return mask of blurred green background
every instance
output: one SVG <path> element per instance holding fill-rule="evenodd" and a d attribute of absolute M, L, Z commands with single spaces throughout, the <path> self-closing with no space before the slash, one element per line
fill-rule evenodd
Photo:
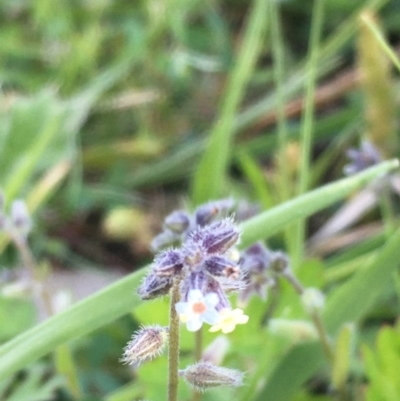
<path fill-rule="evenodd" d="M 395 55 L 400 49 L 400 1 L 324 0 L 320 46 L 312 64 L 310 35 L 315 3 L 302 0 L 278 0 L 268 7 L 257 32 L 246 41 L 250 9 L 263 1 L 229 0 L 135 0 L 0 0 L 0 185 L 6 197 L 6 211 L 14 198 L 26 199 L 35 224 L 29 243 L 55 294 L 66 286 L 77 301 L 151 261 L 150 241 L 161 229 L 163 217 L 179 205 L 191 205 L 206 199 L 204 188 L 210 181 L 210 197 L 229 195 L 258 203 L 263 211 L 297 195 L 302 160 L 309 158 L 309 181 L 300 193 L 342 178 L 348 147 L 357 147 L 362 139 L 369 139 L 385 158 L 399 157 L 399 72 L 365 21 L 372 21 L 386 39 Z M 78 398 L 70 393 L 60 372 L 56 373 L 48 359 L 36 364 L 13 378 L 0 383 L 0 398 L 8 401 L 81 400 L 123 401 L 149 397 L 145 386 L 154 386 L 149 377 L 159 370 L 165 370 L 165 359 L 137 376 L 118 362 L 123 345 L 149 312 L 137 312 L 72 344 L 81 390 Z M 383 207 L 378 201 L 368 208 L 364 197 L 359 202 L 360 216 L 344 212 L 341 229 L 319 237 L 314 235 L 342 206 L 336 204 L 309 220 L 303 241 L 295 240 L 288 232 L 270 238 L 270 247 L 283 249 L 296 259 L 299 246 L 306 250 L 305 264 L 312 264 L 310 282 L 329 291 L 336 288 L 373 257 L 398 224 L 399 201 L 395 191 L 387 196 Z M 359 359 L 352 367 L 353 400 L 400 400 L 399 380 L 379 377 L 379 354 L 374 354 L 376 334 L 384 322 L 393 323 L 400 312 L 394 285 L 384 300 L 370 315 L 362 334 L 366 365 Z M 35 312 L 29 301 L 4 296 L 0 301 L 0 340 L 4 342 L 35 324 Z M 211 134 L 218 132 L 218 121 L 226 127 L 227 159 L 223 186 L 213 188 L 214 166 L 218 158 L 202 158 Z M 0 264 L 3 287 L 18 278 L 20 263 L 17 253 L 4 236 L 0 238 Z M 299 401 L 332 399 L 324 374 L 316 376 L 293 399 Z M 312 143 L 309 156 L 304 156 L 302 139 L 307 98 L 313 106 Z M 388 327 L 378 336 L 380 343 L 395 350 L 382 351 L 398 357 L 393 366 L 400 367 L 400 344 Z M 306 98 L 311 74 L 317 78 L 315 88 Z M 133 378 L 137 379 L 126 394 L 119 389 Z M 367 377 L 377 378 L 365 396 Z M 208 398 L 225 400 L 230 396 L 222 392 Z M 389 380 L 388 395 L 380 387 L 385 380 Z M 232 357 L 233 365 L 243 363 L 243 359 Z M 282 306 L 275 317 L 286 316 Z M 254 353 L 250 346 L 243 353 Z M 400 194 L 399 180 L 394 186 Z M 237 399 L 245 399 L 245 391 Z"/>

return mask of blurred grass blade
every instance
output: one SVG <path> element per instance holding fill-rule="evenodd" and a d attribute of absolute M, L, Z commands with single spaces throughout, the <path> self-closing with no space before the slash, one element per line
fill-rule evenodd
<path fill-rule="evenodd" d="M 89 333 L 127 313 L 140 302 L 136 289 L 140 283 L 144 270 L 132 274 L 70 308 L 22 334 L 0 347 L 0 377 L 4 378 L 22 368 L 66 342 Z"/>
<path fill-rule="evenodd" d="M 361 16 L 361 20 L 365 25 L 373 34 L 382 49 L 387 55 L 399 71 L 400 73 L 400 61 L 396 54 L 392 49 L 385 39 L 383 35 L 379 29 L 374 21 L 368 16 L 368 15 L 364 14 Z"/>
<path fill-rule="evenodd" d="M 193 186 L 193 199 L 196 205 L 213 198 L 221 196 L 224 187 L 225 177 L 229 162 L 232 137 L 234 130 L 234 122 L 235 114 L 245 91 L 247 83 L 251 77 L 253 69 L 262 48 L 262 41 L 266 28 L 268 4 L 269 0 L 254 0 L 243 42 L 238 56 L 238 60 L 236 65 L 229 80 L 228 88 L 224 97 L 220 114 L 216 121 L 215 125 L 210 134 L 209 142 L 204 155 L 198 166 L 194 179 Z"/>
<path fill-rule="evenodd" d="M 317 67 L 324 13 L 324 0 L 314 0 L 310 38 L 309 55 L 307 64 L 308 78 L 305 97 L 304 113 L 302 117 L 301 130 L 301 143 L 300 141 L 301 154 L 298 183 L 298 194 L 302 194 L 306 192 L 310 184 L 311 154 L 313 146 L 314 128 L 314 122 L 315 94 L 317 79 Z M 293 246 L 293 254 L 292 256 L 294 268 L 298 267 L 303 259 L 304 250 L 306 220 L 300 220 L 294 228 L 292 240 L 290 242 Z"/>
<path fill-rule="evenodd" d="M 340 394 L 345 394 L 346 381 L 348 377 L 350 365 L 351 357 L 351 346 L 352 338 L 354 334 L 354 325 L 346 324 L 340 331 L 337 338 L 336 342 L 333 366 L 332 377 L 332 384 L 335 390 L 339 391 Z"/>
<path fill-rule="evenodd" d="M 264 209 L 268 209 L 274 206 L 274 202 L 270 186 L 268 184 L 261 168 L 250 154 L 247 151 L 243 150 L 238 152 L 237 156 L 240 166 L 248 180 L 251 184 L 253 188 L 254 193 L 256 194 L 256 198 L 260 203 Z"/>
<path fill-rule="evenodd" d="M 398 267 L 400 255 L 399 245 L 400 241 L 400 228 L 382 248 L 375 259 L 368 265 L 359 271 L 348 281 L 337 290 L 328 300 L 323 317 L 329 332 L 334 333 L 344 324 L 348 322 L 356 322 L 363 318 L 389 285 L 392 278 L 393 273 Z M 323 363 L 321 351 L 319 344 L 310 344 L 306 353 L 304 347 L 295 347 L 282 359 L 273 373 L 268 379 L 267 383 L 258 396 L 257 401 L 286 401 L 291 398 L 302 384 L 314 374 Z M 293 371 L 288 381 L 287 370 Z M 293 370 L 292 366 L 299 366 L 297 370 Z"/>
<path fill-rule="evenodd" d="M 361 82 L 365 97 L 365 116 L 367 123 L 367 136 L 371 142 L 377 146 L 386 156 L 396 155 L 396 151 L 399 147 L 398 135 L 396 131 L 396 102 L 394 94 L 389 61 L 377 40 L 377 22 L 376 17 L 371 11 L 364 11 L 360 18 L 361 22 L 358 43 L 358 61 L 360 69 Z M 371 32 L 371 26 L 375 28 Z"/>
<path fill-rule="evenodd" d="M 255 242 L 261 238 L 265 238 L 279 231 L 287 224 L 309 216 L 317 211 L 335 203 L 349 194 L 353 191 L 360 188 L 366 184 L 398 167 L 399 163 L 398 160 L 391 160 L 370 168 L 361 173 L 355 175 L 324 186 L 309 192 L 275 207 L 244 222 L 242 225 L 243 234 L 241 239 L 243 246 L 247 246 Z"/>
<path fill-rule="evenodd" d="M 67 382 L 67 385 L 69 390 L 75 399 L 82 399 L 82 394 L 78 377 L 76 366 L 74 361 L 72 355 L 70 348 L 65 343 L 56 348 L 55 356 L 55 360 L 57 368 L 57 372 L 63 375 Z"/>
<path fill-rule="evenodd" d="M 0 347 L 0 378 L 11 374 L 44 355 L 50 352 L 60 345 L 75 338 L 85 335 L 127 313 L 141 302 L 135 292 L 145 271 L 141 270 L 126 277 L 94 295 L 78 303 L 67 310 L 24 333 Z M 301 217 L 307 216 L 320 210 L 332 204 L 352 191 L 377 177 L 390 171 L 398 166 L 398 160 L 382 163 L 352 177 L 344 179 L 304 195 L 259 215 L 247 221 L 242 225 L 243 239 L 241 245 L 244 247 L 260 239 L 266 238 L 285 227 L 285 225 Z M 348 310 L 347 300 L 353 301 L 364 288 L 358 289 L 359 284 L 354 284 L 341 295 L 338 300 L 334 300 L 335 307 L 339 302 L 339 310 L 344 314 L 343 309 Z M 382 278 L 375 283 L 370 281 L 375 279 L 376 270 L 373 270 L 373 276 L 367 283 L 371 288 L 375 285 L 379 292 Z M 330 307 L 329 318 L 338 326 L 341 320 L 337 324 L 334 312 Z M 371 290 L 360 299 L 371 296 L 368 300 L 373 300 L 373 295 Z M 391 247 L 388 255 L 385 260 L 393 257 Z M 400 232 L 393 238 L 400 240 Z M 352 316 L 346 316 L 347 321 L 352 320 Z M 359 305 L 359 301 L 350 304 Z M 349 292 L 353 291 L 355 286 L 355 294 Z M 365 305 L 371 305 L 364 300 Z"/>

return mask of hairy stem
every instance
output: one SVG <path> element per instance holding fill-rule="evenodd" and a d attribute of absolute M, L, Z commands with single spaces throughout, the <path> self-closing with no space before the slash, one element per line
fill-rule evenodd
<path fill-rule="evenodd" d="M 179 317 L 175 309 L 175 305 L 180 299 L 180 284 L 179 280 L 176 280 L 172 288 L 170 304 L 170 314 L 169 337 L 168 371 L 168 401 L 177 401 L 178 385 L 179 352 Z"/>

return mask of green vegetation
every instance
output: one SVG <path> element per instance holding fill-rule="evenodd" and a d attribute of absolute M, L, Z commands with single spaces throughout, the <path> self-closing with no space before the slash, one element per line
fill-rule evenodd
<path fill-rule="evenodd" d="M 284 251 L 300 284 L 278 279 L 265 300 L 255 297 L 243 308 L 250 321 L 226 335 L 227 350 L 220 357 L 221 364 L 246 372 L 243 387 L 213 389 L 200 396 L 202 400 L 279 401 L 392 401 L 400 399 L 400 343 L 399 336 L 400 296 L 399 259 L 400 255 L 399 78 L 400 3 L 395 0 L 232 1 L 162 0 L 119 1 L 3 0 L 0 4 L 0 77 L 2 84 L 0 102 L 0 399 L 7 401 L 98 401 L 167 400 L 167 357 L 163 355 L 136 368 L 120 363 L 124 346 L 141 325 L 168 325 L 169 299 L 165 298 L 143 303 L 136 291 L 152 262 L 151 240 L 161 232 L 164 218 L 175 208 L 192 210 L 207 201 L 228 198 L 258 206 L 257 211 L 238 223 L 241 232 L 240 251 L 261 240 L 271 249 Z M 184 369 L 219 338 L 217 333 L 193 334 L 180 325 L 180 369 Z M 315 288 L 325 295 L 325 305 L 317 314 L 303 309 L 302 289 Z M 179 384 L 178 400 L 200 400 L 183 382 Z M 33 226 L 19 201 L 25 199 Z M 230 299 L 234 308 L 240 299 L 234 294 Z"/>

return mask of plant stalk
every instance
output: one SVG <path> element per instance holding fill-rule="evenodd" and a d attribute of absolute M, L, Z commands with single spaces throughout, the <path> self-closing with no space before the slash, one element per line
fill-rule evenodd
<path fill-rule="evenodd" d="M 323 323 L 322 319 L 320 315 L 316 310 L 309 314 L 312 319 L 322 346 L 324 352 L 326 357 L 332 367 L 334 359 L 334 352 L 327 332 Z M 293 274 L 291 270 L 287 270 L 282 274 L 293 287 L 297 293 L 301 296 L 304 294 L 304 288 L 300 282 Z"/>
<path fill-rule="evenodd" d="M 172 287 L 170 306 L 170 314 L 169 337 L 168 369 L 168 401 L 177 401 L 178 387 L 179 349 L 179 316 L 175 309 L 175 305 L 180 299 L 180 280 L 176 279 Z"/>

